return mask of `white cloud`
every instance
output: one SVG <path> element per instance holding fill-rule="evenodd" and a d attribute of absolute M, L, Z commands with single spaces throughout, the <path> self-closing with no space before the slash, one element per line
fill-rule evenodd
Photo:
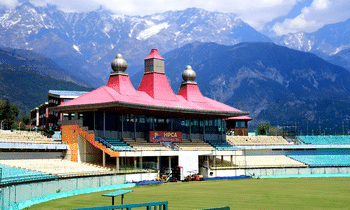
<path fill-rule="evenodd" d="M 286 19 L 281 23 L 277 23 L 273 26 L 271 30 L 277 35 L 281 35 L 291 33 L 301 32 L 306 32 L 310 33 L 315 31 L 327 24 L 335 23 L 347 20 L 350 16 L 350 4 L 348 0 L 314 0 L 309 7 L 304 7 L 299 15 L 293 19 Z"/>
<path fill-rule="evenodd" d="M 19 3 L 18 0 L 3 0 L 5 1 L 0 1 L 0 9 L 3 8 L 8 9 L 12 9 L 16 7 Z"/>

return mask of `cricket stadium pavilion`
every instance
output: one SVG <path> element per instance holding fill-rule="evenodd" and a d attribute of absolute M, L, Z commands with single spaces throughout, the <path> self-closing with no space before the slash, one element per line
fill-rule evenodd
<path fill-rule="evenodd" d="M 86 162 L 114 168 L 118 171 L 126 165 L 139 168 L 152 166 L 158 170 L 167 169 L 181 165 L 183 177 L 190 173 L 198 173 L 200 166 L 206 164 L 221 152 L 216 149 L 216 145 L 226 145 L 225 124 L 225 119 L 232 117 L 245 116 L 250 114 L 203 96 L 200 91 L 198 85 L 195 81 L 196 74 L 189 65 L 182 75 L 183 81 L 177 94 L 173 92 L 165 75 L 164 60 L 156 49 L 152 49 L 149 55 L 144 59 L 145 69 L 142 81 L 136 91 L 133 86 L 126 71 L 127 63 L 119 53 L 111 64 L 112 70 L 108 84 L 60 105 L 51 110 L 62 113 L 66 116 L 61 123 L 62 141 L 67 143 L 70 148 L 70 160 L 78 162 Z"/>

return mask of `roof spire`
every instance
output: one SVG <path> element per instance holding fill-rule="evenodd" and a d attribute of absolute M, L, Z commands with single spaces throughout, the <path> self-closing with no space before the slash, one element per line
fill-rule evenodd
<path fill-rule="evenodd" d="M 111 65 L 111 69 L 112 68 L 114 72 L 110 73 L 113 74 L 123 74 L 127 75 L 127 73 L 125 72 L 128 66 L 126 61 L 123 58 L 122 54 L 118 53 L 116 56 L 116 58 L 112 61 Z"/>
<path fill-rule="evenodd" d="M 182 75 L 182 77 L 184 81 L 184 82 L 181 83 L 198 84 L 196 83 L 198 82 L 194 81 L 196 77 L 196 73 L 195 72 L 190 65 L 187 65 L 185 70 L 184 71 Z"/>
<path fill-rule="evenodd" d="M 165 59 L 161 57 L 157 49 L 152 49 L 149 55 L 146 57 L 144 61 L 145 65 L 145 73 L 153 73 L 153 72 L 165 74 L 165 73 L 164 61 Z"/>

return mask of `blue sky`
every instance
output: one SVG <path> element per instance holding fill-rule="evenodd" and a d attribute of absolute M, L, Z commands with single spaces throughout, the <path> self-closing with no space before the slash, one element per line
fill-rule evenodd
<path fill-rule="evenodd" d="M 205 1 L 201 0 L 178 0 L 174 1 L 164 0 L 154 0 L 152 1 L 138 0 L 60 0 L 1 0 L 0 7 L 13 8 L 24 1 L 29 1 L 36 6 L 56 5 L 58 9 L 67 12 L 86 12 L 98 9 L 101 7 L 110 10 L 116 14 L 133 16 L 137 15 L 141 16 L 173 10 L 182 10 L 191 7 L 201 8 L 209 11 L 213 11 L 229 13 L 234 13 L 257 30 L 266 34 L 277 35 L 281 35 L 289 33 L 306 32 L 312 32 L 317 30 L 325 25 L 344 21 L 350 18 L 350 4 L 349 0 L 242 0 L 209 0 Z"/>

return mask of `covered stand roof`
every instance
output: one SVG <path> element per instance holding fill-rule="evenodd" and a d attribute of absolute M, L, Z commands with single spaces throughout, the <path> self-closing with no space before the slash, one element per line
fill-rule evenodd
<path fill-rule="evenodd" d="M 83 91 L 74 91 L 58 90 L 49 90 L 48 95 L 51 96 L 57 97 L 60 98 L 75 98 L 77 97 L 85 94 L 89 92 Z"/>
<path fill-rule="evenodd" d="M 66 102 L 55 108 L 53 110 L 65 112 L 83 111 L 105 109 L 121 110 L 130 109 L 137 110 L 143 112 L 146 110 L 150 111 L 154 114 L 161 112 L 183 114 L 205 115 L 205 117 L 227 117 L 248 115 L 248 112 L 244 112 L 224 104 L 203 96 L 200 91 L 196 82 L 194 81 L 195 77 L 195 72 L 188 66 L 184 72 L 183 76 L 184 80 L 177 95 L 172 90 L 165 74 L 164 67 L 164 58 L 161 57 L 156 49 L 153 49 L 149 55 L 145 59 L 145 73 L 138 89 L 139 90 L 135 90 L 131 83 L 129 76 L 126 72 L 127 64 L 119 53 L 112 63 L 112 69 L 115 71 L 111 73 L 108 84 L 70 101 Z"/>
<path fill-rule="evenodd" d="M 239 116 L 237 117 L 230 117 L 225 120 L 241 120 L 250 121 L 253 119 L 247 116 Z"/>

